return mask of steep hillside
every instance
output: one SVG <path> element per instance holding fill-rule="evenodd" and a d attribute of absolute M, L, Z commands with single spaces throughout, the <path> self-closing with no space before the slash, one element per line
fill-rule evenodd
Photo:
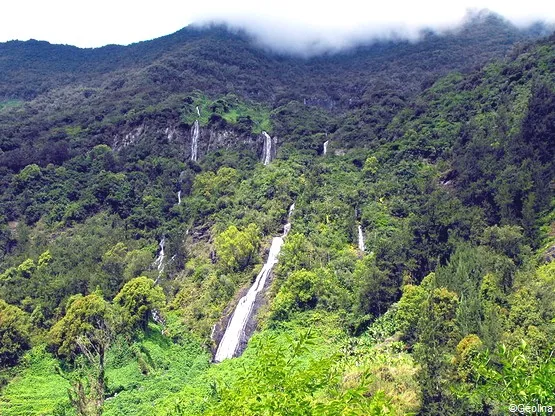
<path fill-rule="evenodd" d="M 125 47 L 112 46 L 88 50 L 33 41 L 0 44 L 0 97 L 4 97 L 5 109 L 0 114 L 0 163 L 16 170 L 34 162 L 59 163 L 97 144 L 114 145 L 114 136 L 125 134 L 154 117 L 168 126 L 186 124 L 194 107 L 187 106 L 196 90 L 215 100 L 232 92 L 247 102 L 253 101 L 274 108 L 285 105 L 292 100 L 338 112 L 370 103 L 395 108 L 449 71 L 456 70 L 464 72 L 482 65 L 490 59 L 503 56 L 513 44 L 531 37 L 529 32 L 519 30 L 497 16 L 486 15 L 476 17 L 459 31 L 442 35 L 428 33 L 421 42 L 395 41 L 376 42 L 340 54 L 307 59 L 275 55 L 261 50 L 255 46 L 246 34 L 232 33 L 221 27 L 205 29 L 187 28 L 166 37 Z"/>
<path fill-rule="evenodd" d="M 495 16 L 482 16 L 457 33 L 428 34 L 421 43 L 379 42 L 340 54 L 306 59 L 276 55 L 253 46 L 245 34 L 233 34 L 221 28 L 184 30 L 164 38 L 127 47 L 110 47 L 87 51 L 35 42 L 4 44 L 2 90 L 7 100 L 0 109 L 0 414 L 275 415 L 505 415 L 512 403 L 551 405 L 555 388 L 555 298 L 554 227 L 555 36 L 520 44 L 528 36 Z M 236 306 L 279 247 L 279 255 L 253 304 L 233 358 L 211 363 Z M 51 62 L 39 57 L 48 50 Z"/>
<path fill-rule="evenodd" d="M 254 92 L 256 86 L 245 82 L 257 77 L 276 93 L 283 84 L 291 86 L 292 78 L 306 82 L 309 75 L 317 74 L 326 78 L 331 77 L 343 84 L 351 82 L 346 77 L 341 81 L 339 72 L 355 70 L 369 72 L 387 70 L 408 75 L 406 68 L 396 69 L 396 60 L 401 66 L 414 65 L 416 73 L 423 68 L 428 72 L 478 65 L 493 57 L 503 55 L 513 43 L 538 36 L 538 30 L 520 30 L 498 16 L 484 14 L 475 16 L 459 31 L 443 36 L 429 32 L 421 43 L 395 42 L 379 42 L 360 47 L 348 53 L 304 60 L 260 52 L 246 33 L 232 33 L 223 27 L 202 28 L 188 27 L 168 36 L 127 46 L 111 45 L 94 49 L 81 49 L 67 45 L 56 45 L 34 40 L 26 42 L 14 41 L 0 44 L 0 99 L 30 99 L 56 88 L 83 83 L 97 85 L 107 78 L 115 78 L 119 75 L 147 69 L 147 77 L 142 82 L 157 81 L 148 77 L 164 78 L 163 89 L 179 86 L 179 90 L 187 92 L 191 86 L 206 91 L 231 92 L 231 84 L 239 93 Z M 204 78 L 217 85 L 206 88 L 201 84 Z M 421 59 L 425 53 L 434 54 L 433 58 Z M 341 85 L 335 92 L 345 90 Z M 325 86 L 319 85 L 318 90 Z"/>

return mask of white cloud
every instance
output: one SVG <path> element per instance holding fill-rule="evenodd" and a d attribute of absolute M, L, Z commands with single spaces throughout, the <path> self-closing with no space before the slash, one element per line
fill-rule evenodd
<path fill-rule="evenodd" d="M 387 36 L 393 30 L 410 37 L 424 27 L 439 29 L 452 26 L 463 19 L 469 9 L 487 8 L 504 16 L 518 24 L 526 24 L 538 19 L 555 22 L 555 8 L 546 0 L 529 0 L 525 3 L 508 0 L 422 0 L 418 2 L 402 0 L 346 0 L 324 1 L 282 0 L 278 1 L 256 0 L 213 0 L 206 2 L 159 0 L 147 3 L 133 2 L 126 0 L 102 0 L 77 2 L 68 0 L 22 0 L 10 2 L 0 8 L 0 41 L 15 39 L 25 40 L 31 38 L 86 47 L 96 47 L 111 43 L 125 44 L 157 37 L 171 33 L 193 22 L 205 23 L 213 21 L 226 22 L 232 26 L 244 28 L 257 37 L 261 43 L 283 50 L 314 51 L 341 48 L 371 37 Z"/>

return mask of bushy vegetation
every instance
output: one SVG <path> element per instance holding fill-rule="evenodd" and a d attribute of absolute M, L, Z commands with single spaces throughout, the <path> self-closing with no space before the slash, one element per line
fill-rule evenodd
<path fill-rule="evenodd" d="M 509 403 L 549 404 L 555 390 L 553 347 L 555 336 L 554 192 L 555 38 L 518 46 L 502 61 L 482 62 L 505 48 L 506 35 L 514 32 L 494 19 L 483 54 L 470 61 L 467 54 L 479 47 L 468 39 L 485 35 L 478 21 L 465 32 L 441 37 L 430 34 L 422 44 L 377 44 L 346 54 L 303 60 L 270 55 L 249 46 L 247 38 L 215 29 L 206 33 L 188 30 L 176 36 L 129 48 L 124 54 L 140 51 L 130 68 L 122 61 L 109 68 L 128 71 L 128 79 L 112 73 L 96 82 L 97 67 L 83 73 L 93 84 L 60 88 L 61 79 L 36 80 L 25 90 L 3 94 L 36 100 L 0 107 L 0 414 L 5 415 L 51 414 L 56 415 L 405 415 L 506 415 Z M 215 337 L 261 268 L 273 236 L 282 235 L 293 202 L 292 224 L 257 314 L 257 330 L 241 358 L 210 364 Z M 172 123 L 188 129 L 197 118 L 204 128 L 254 136 L 266 129 L 279 139 L 275 161 L 264 167 L 252 143 L 228 142 L 225 147 L 209 149 L 197 162 L 183 160 L 183 143 L 158 133 Z M 438 56 L 426 57 L 433 45 L 441 56 L 465 52 L 450 64 L 436 66 Z M 142 129 L 142 140 L 121 144 L 130 127 Z M 382 62 L 397 88 L 383 81 Z M 364 236 L 364 251 L 357 244 L 359 226 Z M 115 47 L 103 65 L 122 52 Z M 341 73 L 341 82 L 323 85 Z M 175 40 L 181 36 L 189 40 L 180 46 Z"/>

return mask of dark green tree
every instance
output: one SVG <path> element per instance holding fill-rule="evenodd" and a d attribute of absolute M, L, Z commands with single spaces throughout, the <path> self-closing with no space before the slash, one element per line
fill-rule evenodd
<path fill-rule="evenodd" d="M 124 324 L 132 329 L 139 328 L 146 329 L 149 318 L 154 310 L 158 310 L 165 305 L 165 296 L 160 286 L 157 286 L 153 280 L 144 276 L 140 276 L 129 281 L 123 287 L 114 299 L 114 304 L 119 306 L 122 311 L 122 319 Z"/>
<path fill-rule="evenodd" d="M 30 330 L 28 318 L 22 310 L 15 306 L 11 305 L 0 299 L 0 367 L 10 366 L 16 364 L 21 353 L 30 348 Z"/>

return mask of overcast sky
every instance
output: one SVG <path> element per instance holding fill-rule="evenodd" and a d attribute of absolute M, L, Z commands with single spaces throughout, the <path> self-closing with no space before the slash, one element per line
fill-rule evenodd
<path fill-rule="evenodd" d="M 555 23 L 555 8 L 549 0 L 528 0 L 524 1 L 504 0 L 369 0 L 365 1 L 345 0 L 322 0 L 314 1 L 292 0 L 267 1 L 263 0 L 236 0 L 180 1 L 160 0 L 145 2 L 122 0 L 18 0 L 4 1 L 0 8 L 0 41 L 37 39 L 83 47 L 96 47 L 108 44 L 126 44 L 170 34 L 191 23 L 220 22 L 224 21 L 236 27 L 241 27 L 257 36 L 261 42 L 283 49 L 338 49 L 369 37 L 386 36 L 393 31 L 411 36 L 423 27 L 442 28 L 451 27 L 462 20 L 469 10 L 489 9 L 506 17 L 518 24 L 526 24 L 538 19 Z"/>

